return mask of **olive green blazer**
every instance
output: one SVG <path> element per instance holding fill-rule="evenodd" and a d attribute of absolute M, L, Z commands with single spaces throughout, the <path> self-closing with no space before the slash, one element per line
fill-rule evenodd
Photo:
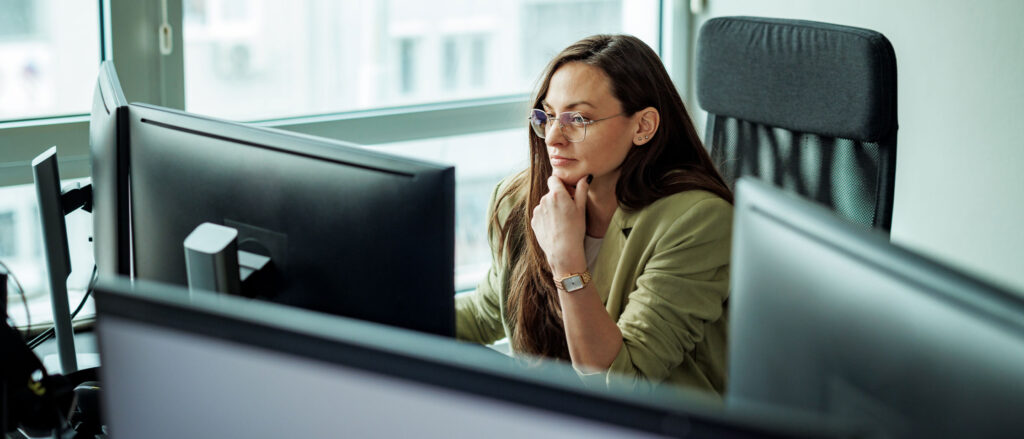
<path fill-rule="evenodd" d="M 594 283 L 611 318 L 616 322 L 623 335 L 623 346 L 607 372 L 591 373 L 576 371 L 586 384 L 648 388 L 653 384 L 664 382 L 723 394 L 726 383 L 727 311 L 730 248 L 731 244 L 732 204 L 706 191 L 687 191 L 665 197 L 638 211 L 616 210 L 606 233 L 592 273 Z M 492 266 L 476 291 L 456 297 L 456 317 L 457 339 L 489 344 L 511 335 L 505 315 L 511 263 L 495 254 L 498 242 L 497 231 L 491 226 Z M 491 200 L 490 213 L 497 209 L 503 225 L 515 201 L 507 197 L 502 206 L 495 206 L 495 198 L 511 178 L 497 186 Z"/>

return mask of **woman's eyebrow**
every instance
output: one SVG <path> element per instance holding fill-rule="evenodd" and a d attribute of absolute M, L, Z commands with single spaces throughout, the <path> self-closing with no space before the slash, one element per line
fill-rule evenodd
<path fill-rule="evenodd" d="M 597 107 L 587 101 L 577 101 L 566 106 L 565 109 L 573 109 L 583 105 L 588 106 L 592 108 L 596 108 Z M 545 100 L 540 103 L 546 108 L 553 108 Z"/>
<path fill-rule="evenodd" d="M 573 109 L 584 105 L 588 106 L 592 108 L 596 108 L 594 105 L 586 101 L 578 101 L 568 105 L 566 108 L 569 109 Z"/>

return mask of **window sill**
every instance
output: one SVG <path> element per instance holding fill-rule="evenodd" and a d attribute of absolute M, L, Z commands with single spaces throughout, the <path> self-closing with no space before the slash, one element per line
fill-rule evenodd
<path fill-rule="evenodd" d="M 368 145 L 434 138 L 501 130 L 525 126 L 526 109 L 529 105 L 529 98 L 523 94 L 502 97 L 370 110 L 326 115 L 252 122 L 252 124 L 341 140 L 362 145 Z"/>
<path fill-rule="evenodd" d="M 89 115 L 82 115 L 54 118 L 0 122 L 0 155 L 0 187 L 21 184 L 29 184 L 33 182 L 31 160 L 54 144 L 58 147 L 58 158 L 62 179 L 87 177 L 90 173 L 89 150 Z"/>

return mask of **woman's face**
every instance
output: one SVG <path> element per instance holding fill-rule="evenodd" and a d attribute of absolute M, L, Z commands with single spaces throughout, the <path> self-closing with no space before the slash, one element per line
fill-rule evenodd
<path fill-rule="evenodd" d="M 571 62 L 560 67 L 552 76 L 547 93 L 542 103 L 542 109 L 549 114 L 559 115 L 564 112 L 578 111 L 585 119 L 594 120 L 609 118 L 586 126 L 585 138 L 581 141 L 569 142 L 557 123 L 553 123 L 548 127 L 545 138 L 546 148 L 553 173 L 567 185 L 575 185 L 584 175 L 593 174 L 594 178 L 593 186 L 614 186 L 619 174 L 618 169 L 633 145 L 633 139 L 637 126 L 633 118 L 626 115 L 615 116 L 623 112 L 621 104 L 612 94 L 611 81 L 603 71 L 598 68 L 579 62 Z"/>

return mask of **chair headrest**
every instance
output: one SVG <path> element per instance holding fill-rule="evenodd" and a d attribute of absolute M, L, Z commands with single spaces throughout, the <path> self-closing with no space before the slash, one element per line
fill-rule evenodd
<path fill-rule="evenodd" d="M 700 31 L 697 50 L 697 96 L 701 106 L 708 112 L 790 130 L 868 142 L 881 140 L 896 129 L 896 67 L 894 51 L 889 41 L 880 33 L 865 29 L 809 21 L 747 17 L 721 17 L 707 21 Z"/>

